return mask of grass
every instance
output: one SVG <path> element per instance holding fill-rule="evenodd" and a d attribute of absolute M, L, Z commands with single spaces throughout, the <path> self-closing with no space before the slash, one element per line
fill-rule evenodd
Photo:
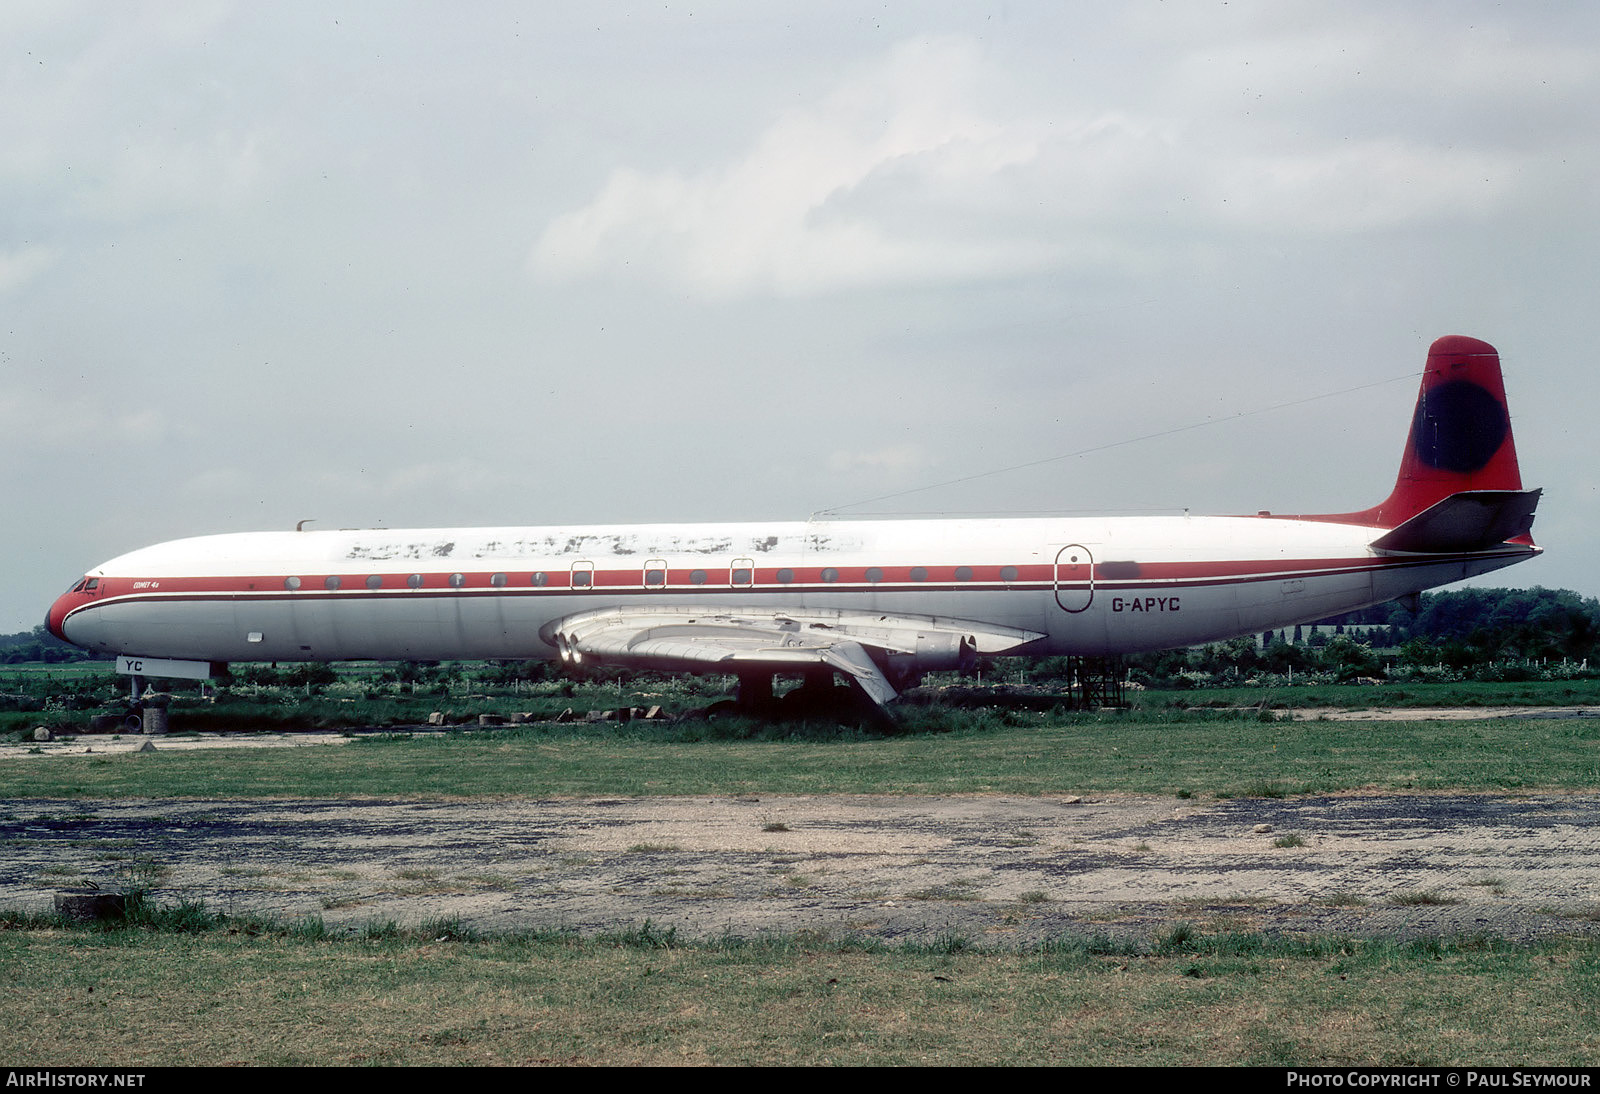
<path fill-rule="evenodd" d="M 1403 722 L 1263 721 L 1235 713 L 1163 711 L 1098 715 L 978 715 L 965 730 L 886 737 L 784 730 L 789 736 L 723 739 L 714 726 L 537 727 L 423 736 L 388 736 L 322 748 L 97 754 L 0 760 L 0 798 L 237 797 L 498 797 L 884 793 L 917 794 L 980 793 L 1039 795 L 1092 792 L 1172 795 L 1176 786 L 1195 797 L 1285 796 L 1363 788 L 1383 790 L 1481 790 L 1586 789 L 1600 786 L 1600 725 L 1591 720 L 1407 721 Z"/>
<path fill-rule="evenodd" d="M 1390 942 L 1203 932 L 1180 924 L 1146 945 L 1111 937 L 1065 936 L 1022 951 L 990 951 L 958 935 L 898 946 L 806 935 L 688 943 L 647 923 L 623 934 L 585 938 L 559 931 L 487 937 L 456 920 L 438 920 L 409 931 L 384 921 L 345 935 L 309 922 L 235 921 L 199 910 L 134 929 L 68 930 L 45 921 L 0 921 L 0 1056 L 38 1066 L 605 1064 L 994 1064 L 1410 1066 L 1485 1065 L 1592 1066 L 1600 1030 L 1600 941 L 1567 939 L 1520 947 L 1482 938 Z M 317 1014 L 317 1037 L 306 1037 L 305 1015 Z"/>
<path fill-rule="evenodd" d="M 1171 707 L 1232 707 L 1303 708 L 1332 707 L 1356 709 L 1497 706 L 1549 706 L 1594 705 L 1600 702 L 1600 678 L 1506 683 L 1478 682 L 1422 682 L 1386 683 L 1374 686 L 1328 684 L 1303 687 L 1245 687 L 1190 689 L 1151 689 L 1137 693 L 1132 700 L 1143 711 Z"/>

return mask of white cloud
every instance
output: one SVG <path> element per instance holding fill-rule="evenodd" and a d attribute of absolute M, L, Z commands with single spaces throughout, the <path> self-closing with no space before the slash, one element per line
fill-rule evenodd
<path fill-rule="evenodd" d="M 871 287 L 966 282 L 1072 267 L 1146 272 L 1167 255 L 1187 254 L 1187 239 L 1248 231 L 1300 237 L 1475 221 L 1531 196 L 1540 149 L 1514 150 L 1487 142 L 1454 144 L 1397 115 L 1438 109 L 1382 43 L 1364 39 L 1333 49 L 1302 34 L 1264 41 L 1258 54 L 1181 61 L 1144 101 L 1104 109 L 1089 103 L 1094 89 L 1062 87 L 1055 103 L 1026 101 L 974 40 L 947 37 L 905 43 L 813 105 L 781 115 L 737 157 L 698 171 L 615 169 L 588 204 L 551 220 L 533 249 L 529 266 L 544 281 L 618 280 L 653 284 L 700 297 L 807 296 Z M 1356 89 L 1396 97 L 1397 121 L 1364 114 L 1352 129 L 1333 114 L 1293 132 L 1269 118 L 1295 103 L 1304 120 Z M 1268 96 L 1260 106 L 1243 105 L 1241 79 Z"/>
<path fill-rule="evenodd" d="M 0 26 L 12 31 L 15 58 L 0 77 L 0 187 L 18 190 L 38 209 L 51 209 L 55 223 L 98 219 L 118 223 L 168 212 L 228 207 L 248 196 L 259 183 L 269 144 L 246 116 L 251 109 L 240 93 L 240 74 L 223 60 L 231 5 L 205 2 L 194 4 L 132 4 L 58 12 L 50 20 L 27 14 L 0 16 Z"/>
<path fill-rule="evenodd" d="M 52 250 L 41 247 L 26 247 L 12 252 L 0 252 L 0 293 L 6 293 L 25 285 L 53 263 L 55 255 Z"/>
<path fill-rule="evenodd" d="M 841 473 L 876 472 L 886 473 L 891 477 L 901 477 L 910 473 L 927 469 L 933 462 L 923 446 L 915 443 L 895 444 L 868 450 L 837 450 L 830 454 L 829 461 L 830 470 Z"/>
<path fill-rule="evenodd" d="M 1374 140 L 1348 146 L 1312 149 L 1283 155 L 1242 156 L 1230 163 L 1218 163 L 1210 174 L 1210 203 L 1217 216 L 1239 227 L 1267 231 L 1350 232 L 1483 217 L 1499 205 L 1513 188 L 1518 168 L 1513 158 L 1468 149 L 1430 148 L 1393 140 Z"/>
<path fill-rule="evenodd" d="M 158 137 L 127 145 L 108 156 L 105 173 L 80 195 L 86 211 L 114 220 L 129 219 L 151 214 L 226 208 L 247 198 L 261 179 L 263 168 L 263 142 L 257 134 L 238 134 L 224 131 L 209 134 L 202 140 L 172 142 Z"/>
<path fill-rule="evenodd" d="M 235 466 L 211 466 L 192 475 L 178 484 L 177 493 L 188 501 L 205 501 L 221 497 L 233 497 L 248 496 L 256 485 L 249 476 Z"/>
<path fill-rule="evenodd" d="M 983 75 L 979 51 L 968 41 L 943 38 L 903 44 L 876 68 L 842 84 L 820 104 L 782 115 L 739 160 L 692 175 L 617 169 L 589 205 L 554 219 L 533 249 L 532 268 L 549 281 L 608 275 L 659 279 L 702 296 L 803 295 L 892 282 L 927 282 L 1038 265 L 1046 252 L 1030 241 L 967 237 L 959 225 L 896 225 L 851 207 L 850 196 L 891 175 L 898 190 L 910 186 L 949 197 L 1037 157 L 1044 130 L 1031 121 L 1002 124 L 982 118 L 969 104 Z"/>
<path fill-rule="evenodd" d="M 310 496 L 354 499 L 382 502 L 403 502 L 408 499 L 467 498 L 482 496 L 506 496 L 518 486 L 516 475 L 503 467 L 478 459 L 464 457 L 450 460 L 413 462 L 372 469 L 343 467 L 311 474 L 308 478 Z"/>
<path fill-rule="evenodd" d="M 108 408 L 85 399 L 82 391 L 71 394 L 45 394 L 13 389 L 0 392 L 0 451 L 15 457 L 36 452 L 115 452 L 125 449 L 146 449 L 163 444 L 170 432 L 167 412 L 154 406 Z"/>

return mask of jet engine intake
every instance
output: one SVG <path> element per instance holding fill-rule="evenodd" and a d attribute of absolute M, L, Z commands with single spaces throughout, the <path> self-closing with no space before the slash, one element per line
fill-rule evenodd
<path fill-rule="evenodd" d="M 932 671 L 970 671 L 975 668 L 977 660 L 976 639 L 971 634 L 935 633 L 917 633 L 913 652 L 889 652 L 886 658 L 891 675 L 913 676 Z"/>

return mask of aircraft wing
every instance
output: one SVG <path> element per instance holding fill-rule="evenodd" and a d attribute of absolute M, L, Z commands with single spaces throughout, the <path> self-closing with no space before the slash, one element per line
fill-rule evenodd
<path fill-rule="evenodd" d="M 887 672 L 958 669 L 970 666 L 979 654 L 1000 653 L 1046 636 L 1037 631 L 942 617 L 819 609 L 708 610 L 672 607 L 617 607 L 574 614 L 549 624 L 540 632 L 566 659 L 580 664 L 587 657 L 600 663 L 644 669 L 737 673 L 741 667 L 775 670 L 826 666 L 849 675 L 878 704 L 886 703 L 898 694 Z"/>

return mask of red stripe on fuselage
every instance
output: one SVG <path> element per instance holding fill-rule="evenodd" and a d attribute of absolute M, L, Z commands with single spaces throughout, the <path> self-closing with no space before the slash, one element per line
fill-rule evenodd
<path fill-rule="evenodd" d="M 875 583 L 864 580 L 868 567 L 837 567 L 839 581 L 822 581 L 823 567 L 758 567 L 753 585 L 731 585 L 731 569 L 705 570 L 705 583 L 690 582 L 691 569 L 668 569 L 666 584 L 644 585 L 644 568 L 594 570 L 590 586 L 572 586 L 569 571 L 457 571 L 423 574 L 420 586 L 407 585 L 411 572 L 384 572 L 379 588 L 366 588 L 367 575 L 341 575 L 339 588 L 326 588 L 327 575 L 299 575 L 299 588 L 286 588 L 284 576 L 124 578 L 101 578 L 98 595 L 60 598 L 50 612 L 51 630 L 58 635 L 67 618 L 85 608 L 111 603 L 229 599 L 244 600 L 289 598 L 357 600 L 370 598 L 528 595 L 629 595 L 872 592 L 876 593 L 990 591 L 1091 588 L 1087 579 L 1057 581 L 1053 565 L 1037 564 L 1016 567 L 1018 576 L 1009 581 L 1001 579 L 1002 566 L 973 566 L 971 580 L 954 581 L 955 566 L 926 567 L 928 580 L 910 581 L 911 566 L 881 567 L 884 577 Z M 1093 580 L 1093 589 L 1111 592 L 1156 591 L 1275 580 L 1288 580 L 1410 568 L 1450 561 L 1494 557 L 1481 552 L 1410 559 L 1375 557 L 1328 559 L 1292 559 L 1138 564 L 1138 577 Z M 791 570 L 792 581 L 777 581 L 781 569 Z M 546 584 L 534 585 L 535 572 L 547 575 Z M 449 578 L 460 572 L 462 584 L 451 586 Z M 496 574 L 504 575 L 504 584 L 493 583 Z"/>

